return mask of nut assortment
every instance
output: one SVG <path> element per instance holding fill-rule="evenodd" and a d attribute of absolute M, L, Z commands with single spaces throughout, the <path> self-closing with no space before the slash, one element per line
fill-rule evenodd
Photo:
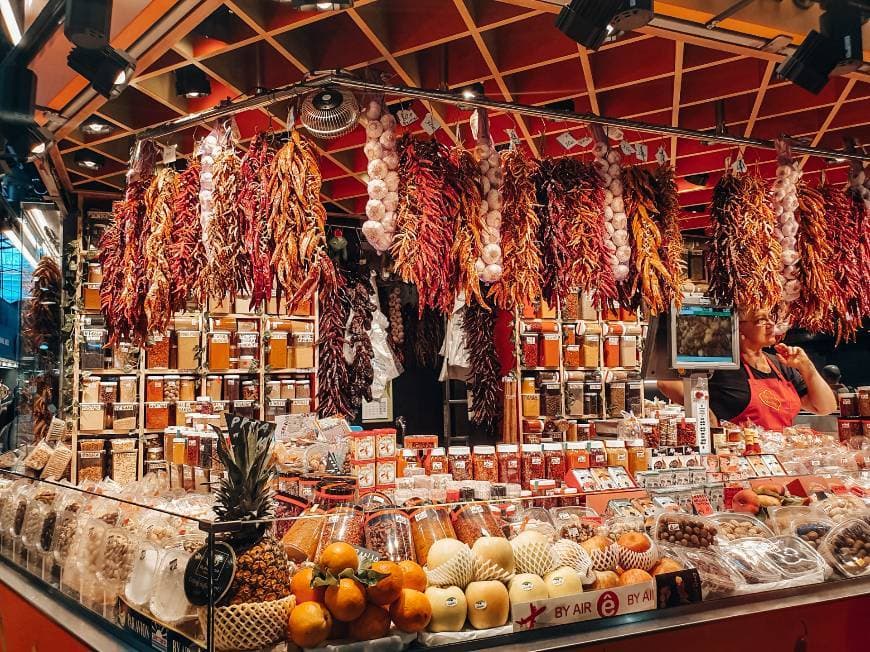
<path fill-rule="evenodd" d="M 830 519 L 837 523 L 847 519 L 855 517 L 857 513 L 867 508 L 864 503 L 860 498 L 849 496 L 833 496 L 818 503 L 817 507 L 823 511 Z"/>
<path fill-rule="evenodd" d="M 717 527 L 713 524 L 699 518 L 689 517 L 682 515 L 663 513 L 659 518 L 656 525 L 656 539 L 663 542 L 689 547 L 700 548 L 708 548 L 713 544 L 717 534 Z"/>
<path fill-rule="evenodd" d="M 853 577 L 867 574 L 870 570 L 870 527 L 864 521 L 855 519 L 847 521 L 831 530 L 820 549 L 822 555 L 845 575 Z"/>
<path fill-rule="evenodd" d="M 832 527 L 832 523 L 818 522 L 810 522 L 797 525 L 793 530 L 799 539 L 810 545 L 815 549 L 818 549 L 824 538 L 830 531 Z"/>
<path fill-rule="evenodd" d="M 100 580 L 114 584 L 122 583 L 128 578 L 133 566 L 134 546 L 129 537 L 122 531 L 111 531 L 106 534 L 101 564 L 98 574 Z"/>
<path fill-rule="evenodd" d="M 760 522 L 754 519 L 748 518 L 740 518 L 725 517 L 716 520 L 720 536 L 730 541 L 748 537 L 759 537 L 766 538 L 772 535 L 769 529 Z"/>

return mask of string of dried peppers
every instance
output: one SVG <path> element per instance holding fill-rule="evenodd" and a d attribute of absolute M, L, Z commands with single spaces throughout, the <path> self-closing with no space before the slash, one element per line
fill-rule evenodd
<path fill-rule="evenodd" d="M 172 236 L 169 247 L 170 283 L 170 303 L 172 311 L 183 311 L 190 297 L 202 302 L 206 298 L 205 273 L 207 262 L 199 211 L 200 207 L 199 188 L 201 169 L 198 161 L 192 160 L 183 172 L 179 174 L 175 186 L 175 193 L 172 199 L 172 211 L 174 215 L 174 224 Z"/>
<path fill-rule="evenodd" d="M 369 295 L 370 287 L 366 282 L 358 281 L 347 289 L 348 296 L 347 301 L 350 306 L 350 317 L 347 328 L 347 340 L 350 350 L 350 355 L 348 372 L 349 376 L 349 392 L 351 404 L 356 410 L 361 406 L 363 400 L 372 401 L 371 385 L 374 379 L 373 359 L 374 353 L 369 333 L 372 323 L 372 318 L 374 307 Z"/>
<path fill-rule="evenodd" d="M 707 262 L 710 280 L 710 293 L 713 298 L 727 304 L 733 303 L 747 311 L 774 308 L 780 299 L 781 289 L 777 279 L 781 256 L 781 246 L 774 236 L 775 218 L 767 202 L 763 181 L 757 175 L 728 173 L 721 178 L 714 189 L 711 211 L 713 234 Z"/>
<path fill-rule="evenodd" d="M 798 207 L 794 214 L 799 226 L 797 237 L 797 250 L 800 260 L 798 274 L 801 290 L 799 297 L 791 304 L 790 311 L 794 325 L 815 332 L 826 330 L 830 327 L 831 311 L 831 291 L 835 284 L 833 267 L 834 259 L 834 251 L 828 236 L 824 199 L 818 191 L 801 182 L 797 184 Z"/>
<path fill-rule="evenodd" d="M 250 261 L 250 275 L 251 307 L 261 307 L 270 300 L 273 284 L 271 261 L 271 234 L 268 227 L 267 214 L 269 199 L 266 191 L 275 154 L 265 134 L 261 133 L 254 137 L 247 152 L 242 159 L 240 167 L 240 193 L 238 199 L 243 221 L 244 246 Z"/>
<path fill-rule="evenodd" d="M 174 169 L 167 167 L 157 172 L 145 195 L 145 205 L 152 227 L 145 243 L 144 252 L 144 262 L 148 287 L 144 304 L 148 333 L 162 333 L 166 331 L 172 316 L 170 293 L 170 281 L 172 274 L 168 255 L 174 236 L 174 200 L 177 190 L 177 174 Z"/>
<path fill-rule="evenodd" d="M 456 148 L 450 153 L 454 160 L 455 175 L 453 181 L 458 199 L 458 205 L 454 208 L 456 216 L 454 224 L 453 242 L 450 255 L 455 261 L 453 268 L 454 276 L 450 283 L 459 292 L 464 292 L 468 302 L 475 301 L 481 304 L 485 303 L 480 288 L 480 277 L 485 271 L 486 264 L 479 257 L 482 246 L 482 234 L 488 210 L 484 210 L 480 206 L 488 207 L 479 184 L 479 169 L 478 164 L 470 153 L 460 148 Z"/>
<path fill-rule="evenodd" d="M 466 340 L 469 362 L 469 386 L 471 393 L 470 413 L 472 422 L 493 429 L 501 414 L 502 400 L 502 390 L 499 360 L 493 339 L 496 319 L 496 311 L 487 306 L 472 303 L 464 310 L 462 327 Z"/>
<path fill-rule="evenodd" d="M 240 171 L 241 160 L 231 147 L 226 147 L 215 160 L 213 170 L 214 189 L 213 194 L 213 212 L 205 234 L 208 256 L 208 264 L 206 272 L 209 295 L 218 301 L 228 297 L 232 299 L 241 294 L 246 294 L 251 271 L 250 259 L 244 246 L 244 214 L 238 201 L 242 186 Z"/>

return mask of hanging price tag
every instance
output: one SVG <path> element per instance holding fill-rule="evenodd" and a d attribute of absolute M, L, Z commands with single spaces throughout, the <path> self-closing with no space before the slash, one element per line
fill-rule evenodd
<path fill-rule="evenodd" d="M 748 170 L 744 160 L 742 156 L 738 156 L 733 165 L 732 170 L 736 173 L 744 173 Z"/>
<path fill-rule="evenodd" d="M 635 152 L 638 159 L 639 160 L 644 162 L 648 160 L 648 146 L 643 143 L 638 143 L 635 147 Z"/>
<path fill-rule="evenodd" d="M 620 148 L 623 154 L 627 156 L 627 155 L 634 154 L 635 150 L 633 145 L 627 141 L 623 140 L 620 144 Z"/>
<path fill-rule="evenodd" d="M 614 127 L 606 127 L 606 133 L 608 138 L 612 139 L 618 142 L 624 140 L 624 135 L 621 129 Z"/>
<path fill-rule="evenodd" d="M 439 128 L 439 126 L 435 120 L 434 116 L 428 112 L 421 122 L 421 126 L 424 131 L 429 135 L 434 134 Z"/>
<path fill-rule="evenodd" d="M 664 165 L 668 160 L 668 156 L 663 146 L 660 145 L 656 153 L 656 159 L 660 165 Z"/>
<path fill-rule="evenodd" d="M 593 141 L 591 137 L 587 136 L 584 137 L 576 141 L 576 145 L 577 145 L 584 148 L 590 145 Z"/>
<path fill-rule="evenodd" d="M 509 138 L 510 142 L 510 149 L 515 149 L 519 146 L 521 141 L 519 137 L 514 129 L 507 129 L 506 132 Z"/>
<path fill-rule="evenodd" d="M 576 139 L 568 132 L 564 132 L 555 139 L 568 151 L 577 145 Z"/>
<path fill-rule="evenodd" d="M 165 145 L 161 144 L 160 146 L 162 151 L 161 153 L 162 163 L 167 165 L 172 163 L 176 161 L 177 157 L 177 144 Z"/>
<path fill-rule="evenodd" d="M 397 113 L 397 121 L 401 126 L 406 127 L 414 123 L 418 118 L 417 114 L 411 109 L 400 109 Z"/>

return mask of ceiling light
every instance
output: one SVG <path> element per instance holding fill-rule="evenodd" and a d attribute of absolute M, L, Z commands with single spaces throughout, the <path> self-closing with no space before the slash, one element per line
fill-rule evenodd
<path fill-rule="evenodd" d="M 66 0 L 64 20 L 64 33 L 69 41 L 77 46 L 88 49 L 98 49 L 108 45 L 109 40 L 112 12 L 112 0 Z"/>
<path fill-rule="evenodd" d="M 462 97 L 467 100 L 471 100 L 484 95 L 485 91 L 484 85 L 480 81 L 461 88 L 461 93 Z"/>
<path fill-rule="evenodd" d="M 101 154 L 87 150 L 79 150 L 74 153 L 74 162 L 79 167 L 91 171 L 97 171 L 103 167 L 106 161 L 105 157 Z"/>
<path fill-rule="evenodd" d="M 77 47 L 72 50 L 68 57 L 68 65 L 75 71 L 85 77 L 96 91 L 105 97 L 112 99 L 122 92 L 129 82 L 135 69 L 135 60 L 124 51 L 109 46 L 96 50 L 91 50 Z"/>
<path fill-rule="evenodd" d="M 80 131 L 85 134 L 90 135 L 106 135 L 114 131 L 115 127 L 109 123 L 96 117 L 91 117 L 80 126 Z"/>
<path fill-rule="evenodd" d="M 22 34 L 14 11 L 11 5 L 11 0 L 0 0 L 0 12 L 8 35 L 13 46 L 17 45 L 22 38 Z"/>
<path fill-rule="evenodd" d="M 44 154 L 47 148 L 47 143 L 43 142 L 37 142 L 30 150 L 32 154 L 36 156 L 40 156 Z"/>
<path fill-rule="evenodd" d="M 175 80 L 176 94 L 188 98 L 195 98 L 207 96 L 211 94 L 211 84 L 207 74 L 195 65 L 189 65 L 175 71 Z"/>
<path fill-rule="evenodd" d="M 780 64 L 776 73 L 782 78 L 790 81 L 812 93 L 817 94 L 822 90 L 827 83 L 829 76 L 840 60 L 840 55 L 837 44 L 815 30 L 811 30 L 805 39 L 792 55 Z"/>
<path fill-rule="evenodd" d="M 654 17 L 653 0 L 571 0 L 570 4 L 563 7 L 555 23 L 557 28 L 573 40 L 590 49 L 596 50 L 601 46 L 606 38 L 617 32 L 631 31 L 647 24 Z"/>
<path fill-rule="evenodd" d="M 302 11 L 327 11 L 347 9 L 353 7 L 353 0 L 338 0 L 326 2 L 313 1 L 309 0 L 290 0 L 290 3 L 293 8 Z M 278 0 L 282 2 L 287 0 Z"/>

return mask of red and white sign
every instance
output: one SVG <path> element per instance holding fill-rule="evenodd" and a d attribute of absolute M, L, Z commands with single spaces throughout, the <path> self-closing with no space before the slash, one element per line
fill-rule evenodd
<path fill-rule="evenodd" d="M 656 588 L 655 581 L 596 591 L 583 592 L 577 595 L 512 605 L 512 620 L 514 631 L 521 631 L 585 621 L 656 609 Z"/>

